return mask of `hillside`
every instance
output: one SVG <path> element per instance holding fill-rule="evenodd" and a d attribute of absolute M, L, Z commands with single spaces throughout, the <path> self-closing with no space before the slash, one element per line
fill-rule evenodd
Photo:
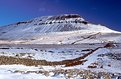
<path fill-rule="evenodd" d="M 23 22 L 19 22 L 12 24 L 6 26 L 0 27 L 0 43 L 10 43 L 27 44 L 72 44 L 89 43 L 94 43 L 111 42 L 121 43 L 121 33 L 110 29 L 105 26 L 103 26 L 99 24 L 98 25 L 96 24 L 91 23 L 83 19 L 80 15 L 76 14 L 64 14 L 66 15 L 50 16 L 45 16 L 32 19 L 28 21 Z"/>

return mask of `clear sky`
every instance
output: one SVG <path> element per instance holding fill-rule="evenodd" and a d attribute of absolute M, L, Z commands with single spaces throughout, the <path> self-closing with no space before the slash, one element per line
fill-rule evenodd
<path fill-rule="evenodd" d="M 23 21 L 31 19 L 36 17 L 50 15 L 68 14 L 79 14 L 85 19 L 90 22 L 94 22 L 93 23 L 105 25 L 110 28 L 116 30 L 121 31 L 121 0 L 0 0 L 0 26 L 1 26 L 13 23 L 20 21 Z"/>

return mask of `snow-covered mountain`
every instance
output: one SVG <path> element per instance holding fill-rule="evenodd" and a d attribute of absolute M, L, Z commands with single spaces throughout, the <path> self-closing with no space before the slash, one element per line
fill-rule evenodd
<path fill-rule="evenodd" d="M 94 43 L 111 42 L 121 43 L 121 33 L 110 29 L 104 26 L 98 24 L 93 24 L 83 19 L 80 15 L 76 14 L 64 14 L 66 15 L 52 16 L 46 16 L 35 18 L 31 20 L 23 22 L 19 22 L 14 24 L 11 24 L 6 26 L 0 27 L 0 42 L 3 43 L 18 43 L 41 44 L 71 44 L 88 43 Z"/>
<path fill-rule="evenodd" d="M 20 22 L 13 24 L 1 27 L 0 28 L 0 79 L 33 79 L 120 79 L 121 77 L 121 44 L 115 44 L 109 43 L 107 42 L 121 43 L 121 33 L 110 29 L 104 26 L 91 23 L 83 19 L 80 15 L 74 14 L 68 14 L 70 15 L 49 16 L 39 17 L 28 21 L 22 22 Z M 99 44 L 94 44 L 94 43 L 98 43 Z M 62 44 L 63 45 L 58 45 L 58 44 Z M 80 44 L 83 43 L 85 44 Z"/>

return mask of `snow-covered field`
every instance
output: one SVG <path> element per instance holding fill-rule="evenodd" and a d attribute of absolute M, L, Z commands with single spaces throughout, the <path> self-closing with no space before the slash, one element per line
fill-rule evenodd
<path fill-rule="evenodd" d="M 121 55 L 120 50 L 121 52 L 121 49 L 117 47 L 113 48 L 99 48 L 103 46 L 101 46 L 96 48 L 92 46 L 92 48 L 88 47 L 86 47 L 82 48 L 80 44 L 80 47 L 67 47 L 63 46 L 59 48 L 43 48 L 23 48 L 19 47 L 21 48 L 9 47 L 5 47 L 5 46 L 0 48 L 0 59 L 2 59 L 3 55 L 5 57 L 10 57 L 22 59 L 24 58 L 32 60 L 43 60 L 41 61 L 45 60 L 48 62 L 60 62 L 60 63 L 66 60 L 71 60 L 71 62 L 63 64 L 53 65 L 45 65 L 38 64 L 38 66 L 33 65 L 26 65 L 26 61 L 23 62 L 23 64 L 16 63 L 12 64 L 9 62 L 5 66 L 4 62 L 5 60 L 0 60 L 0 79 L 79 79 L 84 78 L 84 76 L 84 74 L 89 73 L 96 76 L 102 74 L 102 76 L 100 78 L 104 79 L 102 78 L 105 76 L 109 78 L 103 78 L 106 79 L 111 79 L 108 77 L 114 77 L 110 75 L 115 75 L 114 78 L 115 77 L 114 79 L 119 76 L 120 76 L 121 72 L 121 68 L 120 66 L 121 62 L 118 57 L 114 59 L 113 56 L 114 55 Z M 85 60 L 82 64 L 78 64 L 74 62 L 77 62 L 82 61 Z M 68 64 L 74 64 L 71 66 L 65 66 Z M 67 76 L 71 74 L 71 77 Z M 11 61 L 15 62 L 14 60 Z M 82 56 L 83 58 L 83 59 L 81 58 Z M 83 74 L 80 73 L 83 72 Z M 83 76 L 79 76 L 82 75 L 83 75 Z M 88 76 L 87 74 L 86 77 Z M 17 59 L 16 61 L 18 61 Z M 97 77 L 96 79 L 98 79 Z"/>
<path fill-rule="evenodd" d="M 60 61 L 70 59 L 74 59 L 79 57 L 86 53 L 87 51 L 86 52 L 82 52 L 82 49 L 77 48 L 79 49 L 75 49 L 71 48 L 73 49 L 67 48 L 68 49 L 64 48 L 58 49 L 53 48 L 52 50 L 52 48 L 48 49 L 50 48 L 46 49 L 39 49 L 41 50 L 35 49 L 17 49 L 13 48 L 8 50 L 2 49 L 0 49 L 0 56 L 9 56 L 23 58 L 27 58 L 31 57 L 33 59 L 40 60 L 55 61 Z"/>

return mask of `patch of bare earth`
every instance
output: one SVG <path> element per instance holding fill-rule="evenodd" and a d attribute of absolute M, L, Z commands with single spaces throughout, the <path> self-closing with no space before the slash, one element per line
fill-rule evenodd
<path fill-rule="evenodd" d="M 99 78 L 107 79 L 111 79 L 111 78 L 110 74 L 106 73 L 107 72 L 103 72 L 95 73 L 97 72 L 92 72 L 89 70 L 85 70 L 71 69 L 65 70 L 61 69 L 59 70 L 45 71 L 23 71 L 17 70 L 11 73 L 18 73 L 27 74 L 31 73 L 42 74 L 46 76 L 53 76 L 51 77 L 57 76 L 61 74 L 62 75 L 63 73 L 63 76 L 67 79 L 71 79 L 69 78 L 74 79 L 80 78 L 79 79 L 81 78 L 86 79 L 101 79 Z"/>
<path fill-rule="evenodd" d="M 70 60 L 66 60 L 53 62 L 48 61 L 44 60 L 38 60 L 26 58 L 22 58 L 12 57 L 4 56 L 0 56 L 0 64 L 3 65 L 4 64 L 5 65 L 10 64 L 8 65 L 13 64 L 21 64 L 29 66 L 35 66 L 42 65 L 47 66 L 60 65 L 65 65 L 66 67 L 71 66 L 79 65 L 82 64 L 88 60 L 84 60 L 85 58 L 86 57 L 93 53 L 101 47 L 97 48 L 94 50 L 93 50 L 90 52 L 80 57 Z"/>

